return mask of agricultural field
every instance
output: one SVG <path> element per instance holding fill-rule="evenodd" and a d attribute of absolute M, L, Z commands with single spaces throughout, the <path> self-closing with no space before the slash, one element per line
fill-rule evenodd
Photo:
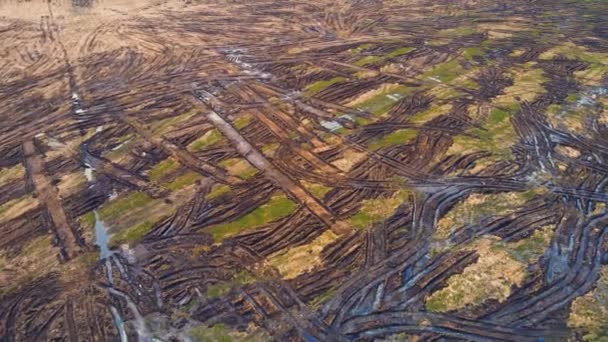
<path fill-rule="evenodd" d="M 0 341 L 585 341 L 608 341 L 608 1 L 604 0 L 298 0 L 0 0 Z"/>

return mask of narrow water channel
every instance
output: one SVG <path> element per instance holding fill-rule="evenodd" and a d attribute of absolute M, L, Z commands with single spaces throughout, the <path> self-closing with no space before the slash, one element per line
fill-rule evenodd
<path fill-rule="evenodd" d="M 95 244 L 100 248 L 99 260 L 104 261 L 108 281 L 111 286 L 113 286 L 112 268 L 112 252 L 109 247 L 110 236 L 108 232 L 108 229 L 100 218 L 98 212 L 94 209 L 94 222 Z M 111 305 L 109 309 L 113 318 L 114 323 L 118 331 L 121 342 L 128 342 L 126 331 L 124 327 L 124 321 L 116 307 Z M 87 165 L 84 170 L 84 174 L 89 183 L 94 183 L 95 179 L 93 169 Z"/>

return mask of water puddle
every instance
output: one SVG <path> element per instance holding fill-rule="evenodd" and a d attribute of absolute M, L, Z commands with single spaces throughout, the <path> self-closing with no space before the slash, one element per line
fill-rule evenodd
<path fill-rule="evenodd" d="M 99 248 L 100 252 L 99 256 L 99 260 L 105 261 L 106 275 L 110 286 L 108 289 L 109 294 L 116 295 L 113 286 L 112 261 L 114 252 L 110 250 L 109 244 L 111 236 L 108 232 L 108 229 L 101 219 L 96 209 L 93 212 L 95 221 L 94 222 L 95 243 Z M 128 342 L 127 334 L 124 325 L 124 321 L 116 307 L 112 305 L 109 308 L 115 325 L 120 337 L 120 342 Z M 135 305 L 128 296 L 122 294 L 122 297 L 126 299 L 128 307 L 132 310 L 137 319 L 136 323 L 136 327 L 140 341 L 145 341 L 140 332 L 143 320 L 139 314 Z M 90 183 L 94 182 L 95 178 L 93 173 L 93 169 L 87 165 L 84 171 L 85 176 Z M 118 266 L 120 263 L 116 262 Z"/>
<path fill-rule="evenodd" d="M 94 211 L 95 223 L 94 229 L 95 233 L 96 244 L 100 249 L 100 259 L 102 260 L 108 258 L 112 253 L 109 248 L 109 237 L 108 233 L 107 228 L 101 220 L 100 220 L 98 212 L 96 210 Z"/>

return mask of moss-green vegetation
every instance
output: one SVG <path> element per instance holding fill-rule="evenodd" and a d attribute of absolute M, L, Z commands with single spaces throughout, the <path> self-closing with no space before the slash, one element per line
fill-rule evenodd
<path fill-rule="evenodd" d="M 232 282 L 233 284 L 241 286 L 247 284 L 253 283 L 256 279 L 247 271 L 243 270 L 233 276 Z"/>
<path fill-rule="evenodd" d="M 409 142 L 417 136 L 418 131 L 415 129 L 400 129 L 396 131 L 385 136 L 370 143 L 369 149 L 374 151 L 384 147 L 396 145 L 401 144 L 405 144 Z"/>
<path fill-rule="evenodd" d="M 211 189 L 211 191 L 207 194 L 206 199 L 210 200 L 218 197 L 230 191 L 230 187 L 226 185 L 222 184 L 215 184 Z"/>
<path fill-rule="evenodd" d="M 590 86 L 596 86 L 601 84 L 601 82 L 608 73 L 608 64 L 604 64 L 590 63 L 586 69 L 579 71 L 574 73 L 577 80 L 583 84 Z"/>
<path fill-rule="evenodd" d="M 306 244 L 297 246 L 284 250 L 279 251 L 269 256 L 266 260 L 267 264 L 277 269 L 284 279 L 293 279 L 323 264 L 321 253 L 325 247 L 335 241 L 339 237 L 329 229 L 312 241 Z"/>
<path fill-rule="evenodd" d="M 352 49 L 348 50 L 353 54 L 358 54 L 365 50 L 366 50 L 372 47 L 372 44 L 367 43 L 359 45 L 357 48 Z"/>
<path fill-rule="evenodd" d="M 26 242 L 18 253 L 14 254 L 9 254 L 5 249 L 0 249 L 0 269 L 2 272 L 7 271 L 11 278 L 6 277 L 0 278 L 0 296 L 36 278 L 41 277 L 51 272 L 58 271 L 61 266 L 57 257 L 58 250 L 53 245 L 53 234 L 46 234 L 41 236 L 35 237 Z"/>
<path fill-rule="evenodd" d="M 367 65 L 376 63 L 383 60 L 383 57 L 381 56 L 373 56 L 369 55 L 371 56 L 366 56 L 358 60 L 353 64 L 360 67 L 368 66 Z"/>
<path fill-rule="evenodd" d="M 428 109 L 417 113 L 412 116 L 409 120 L 410 123 L 415 124 L 422 125 L 431 120 L 441 115 L 449 113 L 452 107 L 451 104 L 437 106 L 433 106 Z"/>
<path fill-rule="evenodd" d="M 392 58 L 404 55 L 416 49 L 412 47 L 402 47 L 394 50 L 386 55 L 387 58 Z"/>
<path fill-rule="evenodd" d="M 19 164 L 9 168 L 4 168 L 0 169 L 0 185 L 2 185 L 15 180 L 22 179 L 25 177 L 25 167 L 21 164 Z"/>
<path fill-rule="evenodd" d="M 332 85 L 343 82 L 347 80 L 345 77 L 338 76 L 330 79 L 329 80 L 325 80 L 317 81 L 306 86 L 305 89 L 305 93 L 310 96 L 312 96 L 327 88 Z"/>
<path fill-rule="evenodd" d="M 570 93 L 566 98 L 565 100 L 568 102 L 573 103 L 579 100 L 580 99 L 580 95 L 577 93 Z"/>
<path fill-rule="evenodd" d="M 251 115 L 247 114 L 244 115 L 239 117 L 240 118 L 235 119 L 233 123 L 235 128 L 237 129 L 241 129 L 245 127 L 251 122 L 253 118 Z"/>
<path fill-rule="evenodd" d="M 517 135 L 511 123 L 510 117 L 518 111 L 518 106 L 513 106 L 512 108 L 496 109 L 491 112 L 483 126 L 484 129 L 476 128 L 471 129 L 469 133 L 474 136 L 460 135 L 454 137 L 454 142 L 447 154 L 459 153 L 463 154 L 481 151 L 488 151 L 505 159 L 511 158 L 511 148 L 517 137 Z"/>
<path fill-rule="evenodd" d="M 79 218 L 80 225 L 85 231 L 94 228 L 95 222 L 95 216 L 93 211 L 90 211 Z"/>
<path fill-rule="evenodd" d="M 464 72 L 464 70 L 459 61 L 455 59 L 435 66 L 430 70 L 425 72 L 418 78 L 425 79 L 435 79 L 445 83 L 449 82 L 453 80 Z"/>
<path fill-rule="evenodd" d="M 219 323 L 210 327 L 200 326 L 194 327 L 190 329 L 189 336 L 193 342 L 266 342 L 273 341 L 272 337 L 262 330 L 252 325 L 244 332 L 239 332 L 223 324 Z"/>
<path fill-rule="evenodd" d="M 258 170 L 254 167 L 248 162 L 244 159 L 240 158 L 232 158 L 220 162 L 219 165 L 227 170 L 230 175 L 236 176 L 244 179 L 248 179 L 252 177 L 258 173 Z"/>
<path fill-rule="evenodd" d="M 449 38 L 454 38 L 472 35 L 478 33 L 478 29 L 472 26 L 465 26 L 449 29 L 442 30 L 438 32 L 438 36 L 440 37 Z"/>
<path fill-rule="evenodd" d="M 309 302 L 309 306 L 316 309 L 317 308 L 321 305 L 328 300 L 333 297 L 336 292 L 337 291 L 333 288 L 329 288 L 317 296 L 315 297 Z"/>
<path fill-rule="evenodd" d="M 118 198 L 103 205 L 98 211 L 101 220 L 103 221 L 117 217 L 137 208 L 141 207 L 151 202 L 153 199 L 145 193 L 141 192 L 134 192 L 127 194 L 123 195 Z"/>
<path fill-rule="evenodd" d="M 570 315 L 568 319 L 568 326 L 582 332 L 584 341 L 608 341 L 608 266 L 603 266 L 600 272 L 600 278 L 597 282 L 594 290 L 584 295 L 575 299 L 572 304 Z"/>
<path fill-rule="evenodd" d="M 162 179 L 166 175 L 179 169 L 180 165 L 177 161 L 170 157 L 152 167 L 148 172 L 148 176 L 150 180 L 156 182 Z"/>
<path fill-rule="evenodd" d="M 400 190 L 396 193 L 388 198 L 382 198 L 367 200 L 363 201 L 360 209 L 352 216 L 348 219 L 348 223 L 354 228 L 361 229 L 368 227 L 376 223 L 382 222 L 390 217 L 394 212 L 397 207 L 407 201 L 409 196 L 409 191 L 405 190 Z"/>
<path fill-rule="evenodd" d="M 398 57 L 406 54 L 414 50 L 416 48 L 408 47 L 402 47 L 394 50 L 382 56 L 378 55 L 372 55 L 366 56 L 354 62 L 354 65 L 361 67 L 365 67 L 371 64 L 378 64 L 388 59 Z"/>
<path fill-rule="evenodd" d="M 28 211 L 34 209 L 39 205 L 39 201 L 31 195 L 26 195 L 21 197 L 13 199 L 0 205 L 0 222 L 5 222 L 24 214 Z"/>
<path fill-rule="evenodd" d="M 466 59 L 470 61 L 472 61 L 479 57 L 483 57 L 485 54 L 482 48 L 478 47 L 468 47 L 470 48 L 465 48 L 462 52 L 462 56 Z"/>
<path fill-rule="evenodd" d="M 544 192 L 545 188 L 534 188 L 524 192 L 513 192 L 493 194 L 473 194 L 455 206 L 443 217 L 438 221 L 435 237 L 438 240 L 445 239 L 455 229 L 468 224 L 479 223 L 481 219 L 491 216 L 507 215 L 519 208 L 533 197 Z"/>
<path fill-rule="evenodd" d="M 280 145 L 279 143 L 270 143 L 262 146 L 260 150 L 266 157 L 272 158 Z M 311 127 L 306 127 L 309 128 Z"/>
<path fill-rule="evenodd" d="M 217 283 L 219 284 L 215 284 L 207 286 L 207 290 L 206 293 L 207 297 L 212 298 L 218 298 L 224 296 L 230 291 L 231 287 L 232 287 L 230 283 Z"/>
<path fill-rule="evenodd" d="M 183 189 L 183 188 L 193 184 L 198 180 L 203 179 L 203 176 L 193 171 L 189 171 L 184 174 L 179 176 L 171 182 L 166 184 L 166 188 L 171 189 L 169 190 L 175 191 Z"/>
<path fill-rule="evenodd" d="M 512 258 L 504 250 L 493 247 L 493 240 L 483 238 L 477 241 L 467 248 L 475 250 L 480 257 L 477 262 L 466 267 L 461 274 L 454 275 L 448 278 L 447 287 L 433 293 L 426 299 L 426 310 L 434 312 L 444 312 L 463 308 L 468 305 L 478 305 L 489 299 L 494 299 L 502 302 L 509 296 L 514 285 L 521 285 L 525 277 L 525 265 Z"/>
<path fill-rule="evenodd" d="M 217 298 L 225 295 L 229 292 L 231 288 L 241 286 L 246 284 L 253 283 L 256 279 L 248 272 L 244 270 L 238 273 L 237 273 L 228 281 L 215 284 L 207 286 L 207 291 L 206 293 L 209 298 Z"/>
<path fill-rule="evenodd" d="M 300 181 L 300 182 L 304 188 L 305 188 L 312 194 L 316 197 L 320 199 L 324 197 L 326 193 L 333 189 L 322 184 L 309 182 L 305 181 Z"/>
<path fill-rule="evenodd" d="M 512 258 L 525 264 L 528 264 L 537 260 L 541 256 L 542 256 L 545 250 L 550 244 L 554 231 L 552 226 L 547 226 L 536 229 L 532 235 L 519 241 L 510 243 L 498 243 L 497 246 L 502 247 L 507 251 Z"/>
<path fill-rule="evenodd" d="M 220 132 L 216 129 L 212 129 L 207 132 L 202 136 L 188 145 L 187 149 L 192 152 L 197 152 L 209 147 L 216 143 L 221 142 L 224 138 Z"/>
<path fill-rule="evenodd" d="M 115 245 L 123 243 L 133 244 L 134 242 L 138 241 L 146 235 L 151 229 L 154 225 L 154 223 L 148 221 L 144 221 L 144 222 L 135 226 L 121 231 L 112 237 L 112 245 Z"/>
<path fill-rule="evenodd" d="M 134 133 L 130 133 L 122 136 L 110 138 L 107 142 L 108 146 L 112 146 L 112 149 L 102 152 L 103 157 L 107 159 L 115 162 L 119 160 L 129 152 L 131 145 L 137 141 L 136 135 Z"/>
<path fill-rule="evenodd" d="M 230 336 L 226 331 L 226 328 L 224 324 L 216 324 L 210 327 L 206 327 L 202 326 L 193 328 L 191 329 L 190 334 L 193 340 L 197 342 L 232 342 L 232 338 Z"/>
<path fill-rule="evenodd" d="M 224 223 L 212 226 L 208 228 L 209 233 L 211 234 L 215 242 L 219 242 L 228 237 L 236 234 L 244 230 L 266 224 L 289 215 L 297 208 L 297 204 L 292 201 L 284 195 L 276 195 L 271 198 L 270 201 L 247 214 L 234 221 Z"/>
<path fill-rule="evenodd" d="M 472 136 L 459 135 L 454 138 L 454 142 L 447 154 L 464 154 L 482 151 L 488 151 L 505 159 L 511 158 L 511 146 L 517 141 L 517 135 L 510 118 L 520 110 L 519 101 L 532 101 L 545 90 L 542 85 L 546 80 L 543 70 L 535 67 L 536 63 L 531 62 L 510 71 L 514 84 L 504 89 L 504 93 L 493 99 L 494 109 L 485 117 L 478 117 L 483 129 L 475 128 L 468 131 Z"/>
<path fill-rule="evenodd" d="M 403 85 L 398 85 L 394 87 L 389 87 L 383 91 L 375 93 L 375 95 L 364 101 L 362 101 L 355 106 L 358 109 L 369 112 L 376 115 L 380 115 L 385 113 L 401 98 L 405 96 L 411 92 L 411 89 Z"/>
<path fill-rule="evenodd" d="M 153 133 L 158 134 L 165 132 L 171 127 L 175 127 L 179 124 L 186 121 L 191 119 L 193 116 L 197 115 L 197 110 L 193 110 L 188 112 L 174 116 L 153 122 L 150 127 Z"/>
<path fill-rule="evenodd" d="M 565 56 L 569 58 L 574 58 L 593 64 L 608 64 L 608 53 L 600 53 L 588 51 L 586 48 L 568 42 L 566 43 L 555 47 L 547 51 L 540 55 L 540 59 L 551 59 L 557 56 L 561 55 Z"/>

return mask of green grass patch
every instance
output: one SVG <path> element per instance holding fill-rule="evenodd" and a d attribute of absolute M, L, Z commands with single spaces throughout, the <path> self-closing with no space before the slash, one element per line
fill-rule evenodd
<path fill-rule="evenodd" d="M 438 36 L 444 38 L 454 38 L 472 35 L 478 33 L 478 31 L 475 27 L 469 26 L 461 26 L 461 27 L 449 29 L 442 30 L 438 32 Z"/>
<path fill-rule="evenodd" d="M 150 203 L 153 199 L 145 193 L 141 192 L 134 192 L 122 196 L 104 205 L 100 208 L 98 212 L 100 217 L 104 221 L 121 215 Z"/>
<path fill-rule="evenodd" d="M 0 184 L 5 184 L 18 179 L 23 179 L 25 176 L 26 172 L 25 171 L 25 167 L 21 164 L 19 164 L 9 168 L 4 168 L 0 169 Z"/>
<path fill-rule="evenodd" d="M 415 48 L 409 47 L 403 47 L 396 49 L 386 55 L 387 58 L 393 58 L 404 55 L 414 50 L 415 50 Z"/>
<path fill-rule="evenodd" d="M 348 50 L 353 54 L 358 54 L 365 50 L 366 50 L 372 47 L 372 44 L 368 43 L 367 43 L 359 45 L 357 48 L 352 49 Z"/>
<path fill-rule="evenodd" d="M 79 220 L 80 224 L 81 227 L 86 230 L 94 228 L 95 222 L 95 216 L 93 211 L 91 211 L 81 216 Z"/>
<path fill-rule="evenodd" d="M 308 96 L 312 96 L 329 87 L 335 84 L 343 82 L 347 80 L 347 78 L 339 76 L 328 80 L 325 80 L 317 81 L 306 86 L 305 88 L 305 92 Z"/>
<path fill-rule="evenodd" d="M 244 270 L 235 274 L 230 281 L 215 284 L 207 286 L 207 296 L 210 298 L 217 298 L 225 295 L 229 292 L 231 288 L 241 286 L 255 282 L 255 278 L 247 271 Z"/>
<path fill-rule="evenodd" d="M 125 243 L 132 244 L 138 241 L 144 237 L 152 228 L 154 224 L 153 222 L 145 221 L 144 222 L 135 226 L 121 231 L 113 236 L 112 237 L 112 245 L 115 245 Z"/>
<path fill-rule="evenodd" d="M 207 132 L 202 136 L 188 145 L 187 149 L 192 152 L 197 152 L 205 149 L 223 140 L 224 138 L 220 132 L 216 129 L 212 129 Z"/>
<path fill-rule="evenodd" d="M 374 151 L 385 147 L 407 143 L 417 136 L 418 131 L 415 129 L 411 129 L 400 129 L 381 138 L 370 143 L 369 149 Z"/>
<path fill-rule="evenodd" d="M 236 234 L 244 230 L 266 224 L 289 215 L 297 208 L 297 204 L 292 201 L 284 195 L 275 195 L 268 202 L 255 209 L 251 212 L 234 221 L 224 223 L 212 226 L 208 228 L 209 233 L 211 234 L 215 242 L 219 243 L 228 237 Z"/>
<path fill-rule="evenodd" d="M 258 173 L 258 169 L 257 169 L 244 159 L 240 158 L 232 158 L 230 159 L 224 160 L 219 163 L 220 166 L 227 170 L 230 175 L 236 176 L 244 179 L 248 179 L 252 177 Z"/>
<path fill-rule="evenodd" d="M 476 47 L 468 47 L 470 48 L 465 48 L 462 53 L 462 56 L 469 61 L 474 61 L 476 56 L 477 57 L 483 57 L 485 54 L 482 48 Z"/>
<path fill-rule="evenodd" d="M 197 114 L 197 110 L 193 110 L 188 112 L 175 116 L 160 120 L 153 123 L 151 128 L 154 133 L 158 133 L 166 131 L 166 129 L 176 125 L 191 118 Z"/>
<path fill-rule="evenodd" d="M 246 114 L 234 120 L 233 124 L 236 129 L 241 129 L 245 127 L 251 122 L 253 118 L 251 115 L 247 114 Z"/>
<path fill-rule="evenodd" d="M 221 323 L 214 325 L 210 327 L 195 327 L 190 330 L 190 335 L 195 342 L 232 342 L 231 336 L 227 333 L 225 325 Z"/>
<path fill-rule="evenodd" d="M 365 101 L 355 106 L 357 109 L 369 112 L 376 115 L 380 115 L 385 113 L 390 110 L 395 103 L 401 98 L 407 95 L 411 92 L 411 89 L 403 85 L 400 85 L 396 87 L 380 93 Z"/>
<path fill-rule="evenodd" d="M 382 198 L 367 200 L 363 201 L 361 208 L 352 216 L 348 219 L 348 223 L 353 227 L 357 229 L 363 229 L 375 223 L 382 222 L 392 215 L 397 207 L 408 200 L 409 191 L 405 190 L 399 190 L 392 196 L 388 198 Z"/>
<path fill-rule="evenodd" d="M 541 256 L 542 256 L 545 250 L 550 244 L 553 234 L 553 230 L 551 226 L 547 226 L 536 230 L 534 232 L 530 237 L 516 242 L 504 244 L 506 250 L 512 258 L 522 263 L 529 264 L 537 260 Z"/>
<path fill-rule="evenodd" d="M 511 158 L 511 151 L 510 147 L 516 142 L 517 135 L 511 123 L 510 119 L 511 115 L 515 114 L 520 107 L 516 104 L 508 108 L 496 109 L 491 112 L 483 125 L 484 129 L 475 128 L 468 131 L 476 137 L 461 135 L 454 137 L 454 142 L 448 153 L 454 152 L 463 154 L 481 151 L 489 151 L 496 155 L 506 159 Z"/>
<path fill-rule="evenodd" d="M 412 116 L 409 120 L 410 123 L 415 124 L 421 125 L 443 114 L 448 114 L 451 109 L 451 105 L 445 105 L 443 106 L 434 106 L 426 110 L 417 113 Z"/>
<path fill-rule="evenodd" d="M 309 306 L 316 309 L 317 308 L 332 297 L 333 297 L 336 292 L 335 288 L 330 288 L 320 294 L 314 298 L 309 302 Z"/>
<path fill-rule="evenodd" d="M 443 312 L 448 311 L 449 307 L 450 299 L 450 293 L 446 292 L 438 292 L 427 300 L 425 304 L 426 310 L 432 312 Z M 461 301 L 464 296 L 460 293 L 457 293 L 453 295 L 456 297 L 453 301 Z"/>
<path fill-rule="evenodd" d="M 332 188 L 326 186 L 322 184 L 309 182 L 305 181 L 301 181 L 301 184 L 312 194 L 317 198 L 322 199 Z"/>
<path fill-rule="evenodd" d="M 157 164 L 148 171 L 148 176 L 150 180 L 156 182 L 162 179 L 166 175 L 177 170 L 180 166 L 178 162 L 170 157 Z"/>
<path fill-rule="evenodd" d="M 569 327 L 577 330 L 583 332 L 583 341 L 595 341 L 599 342 L 608 341 L 608 266 L 602 266 L 600 273 L 600 277 L 596 283 L 594 290 L 586 294 L 575 299 L 572 303 L 569 317 L 567 322 Z"/>
<path fill-rule="evenodd" d="M 602 53 L 591 52 L 587 50 L 583 47 L 570 43 L 566 43 L 566 44 L 553 48 L 546 52 L 540 55 L 540 59 L 550 59 L 558 55 L 562 55 L 571 58 L 575 58 L 586 62 L 592 64 L 601 64 L 605 65 L 608 64 L 608 54 Z"/>
<path fill-rule="evenodd" d="M 211 191 L 207 194 L 206 199 L 209 200 L 219 197 L 224 194 L 229 192 L 230 191 L 230 187 L 226 185 L 222 184 L 215 184 L 211 189 Z"/>
<path fill-rule="evenodd" d="M 522 192 L 510 192 L 491 194 L 473 194 L 453 207 L 449 212 L 438 221 L 435 234 L 435 240 L 441 240 L 447 238 L 454 229 L 470 224 L 479 223 L 482 219 L 494 216 L 498 217 L 508 215 L 514 212 L 536 195 L 547 191 L 542 188 L 535 188 L 530 191 Z"/>
<path fill-rule="evenodd" d="M 191 327 L 188 334 L 192 342 L 268 342 L 273 341 L 273 338 L 263 330 L 256 327 L 251 326 L 244 332 L 237 331 L 222 323 L 218 323 L 210 327 L 202 326 Z"/>
<path fill-rule="evenodd" d="M 353 63 L 355 66 L 364 67 L 370 64 L 374 64 L 375 63 L 383 60 L 383 57 L 381 56 L 366 56 L 362 58 Z"/>
<path fill-rule="evenodd" d="M 165 185 L 169 189 L 173 191 L 180 190 L 188 186 L 194 184 L 198 180 L 203 179 L 203 176 L 193 171 L 189 171 L 184 174 L 178 177 L 173 181 Z"/>
<path fill-rule="evenodd" d="M 103 157 L 111 161 L 115 161 L 119 160 L 129 152 L 132 144 L 137 141 L 134 134 L 129 134 L 119 137 L 111 138 L 107 143 L 108 146 L 115 146 L 111 149 L 107 150 L 102 153 Z"/>
<path fill-rule="evenodd" d="M 206 293 L 208 298 L 218 298 L 224 296 L 229 292 L 232 287 L 230 283 L 219 283 L 218 284 L 208 285 Z"/>
<path fill-rule="evenodd" d="M 572 103 L 577 102 L 580 98 L 579 94 L 577 93 L 572 93 L 568 95 L 565 100 L 568 102 Z"/>
<path fill-rule="evenodd" d="M 440 80 L 442 82 L 446 83 L 451 81 L 461 75 L 464 71 L 458 60 L 454 59 L 452 60 L 435 66 L 431 69 L 418 77 L 422 79 L 427 79 L 431 78 Z"/>

